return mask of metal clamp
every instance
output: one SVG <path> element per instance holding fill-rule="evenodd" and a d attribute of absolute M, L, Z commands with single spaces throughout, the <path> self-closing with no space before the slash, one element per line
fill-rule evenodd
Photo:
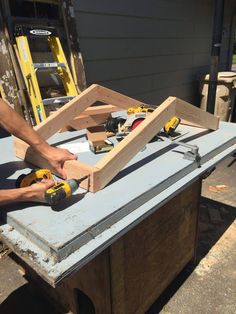
<path fill-rule="evenodd" d="M 201 157 L 199 153 L 199 147 L 196 145 L 194 145 L 186 143 L 179 141 L 172 140 L 172 144 L 174 144 L 182 146 L 187 148 L 190 149 L 190 150 L 184 153 L 184 157 L 183 158 L 188 160 L 197 162 L 199 168 L 200 166 L 201 168 L 200 160 L 201 162 Z"/>

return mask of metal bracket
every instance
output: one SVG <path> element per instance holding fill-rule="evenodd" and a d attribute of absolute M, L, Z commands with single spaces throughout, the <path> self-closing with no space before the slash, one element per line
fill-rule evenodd
<path fill-rule="evenodd" d="M 189 149 L 191 149 L 184 153 L 184 157 L 182 158 L 189 160 L 197 162 L 199 168 L 200 166 L 201 168 L 200 160 L 201 162 L 201 157 L 199 153 L 199 147 L 196 145 L 194 145 L 186 143 L 179 141 L 172 140 L 172 144 L 179 145 L 185 147 Z"/>

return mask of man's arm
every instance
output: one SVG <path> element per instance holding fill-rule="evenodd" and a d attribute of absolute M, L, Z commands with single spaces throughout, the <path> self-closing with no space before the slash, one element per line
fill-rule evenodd
<path fill-rule="evenodd" d="M 66 174 L 63 168 L 64 162 L 67 160 L 74 160 L 77 158 L 72 154 L 68 151 L 63 149 L 53 147 L 48 144 L 45 140 L 40 137 L 38 133 L 34 131 L 34 129 L 30 127 L 22 117 L 17 113 L 4 101 L 0 98 L 0 123 L 2 127 L 12 134 L 26 142 L 38 153 L 47 160 L 50 161 L 49 162 L 57 172 L 59 174 L 64 178 L 66 178 Z"/>
<path fill-rule="evenodd" d="M 15 189 L 0 190 L 0 206 L 3 205 L 16 202 L 25 202 L 29 201 L 40 202 L 45 202 L 44 193 L 45 195 L 46 190 L 53 186 L 55 181 L 51 180 L 44 180 L 43 182 L 39 182 L 32 185 L 28 187 Z"/>

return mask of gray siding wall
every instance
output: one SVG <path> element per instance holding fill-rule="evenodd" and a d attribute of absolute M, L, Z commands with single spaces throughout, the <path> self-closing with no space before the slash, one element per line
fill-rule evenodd
<path fill-rule="evenodd" d="M 176 96 L 196 104 L 200 101 L 198 91 L 199 77 L 209 71 L 209 61 L 211 46 L 213 15 L 214 11 L 213 0 L 98 0 L 75 0 L 75 10 L 80 46 L 84 62 L 87 84 L 98 83 L 146 102 L 158 104 L 170 95 Z M 229 44 L 229 31 L 231 19 L 236 7 L 236 0 L 226 0 L 224 43 L 222 51 L 222 60 L 221 69 L 226 69 L 228 56 L 227 52 Z"/>

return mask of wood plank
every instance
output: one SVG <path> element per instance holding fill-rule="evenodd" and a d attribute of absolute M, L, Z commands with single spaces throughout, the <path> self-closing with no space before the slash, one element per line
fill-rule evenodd
<path fill-rule="evenodd" d="M 64 165 L 64 168 L 67 174 L 68 179 L 78 179 L 82 177 L 82 176 L 89 175 L 89 178 L 81 183 L 81 187 L 82 187 L 87 190 L 91 189 L 92 191 L 93 190 L 93 186 L 94 174 L 97 170 L 96 168 L 80 162 L 79 160 L 69 160 L 71 161 L 66 161 Z M 17 139 L 14 144 L 15 152 L 17 157 L 21 159 L 25 160 L 41 168 L 46 168 L 50 169 L 54 174 L 56 172 L 55 171 L 47 161 L 38 154 L 35 153 L 35 152 L 28 144 L 21 140 Z"/>
<path fill-rule="evenodd" d="M 134 130 L 120 143 L 93 167 L 81 164 L 77 161 L 64 163 L 69 178 L 77 178 L 86 173 L 90 174 L 90 182 L 83 182 L 83 185 L 89 187 L 90 191 L 95 192 L 101 189 L 114 178 L 115 175 L 125 166 L 127 162 L 131 160 L 142 147 L 147 144 L 149 140 L 160 131 L 165 124 L 175 115 L 193 123 L 214 130 L 218 128 L 219 122 L 219 118 L 216 117 L 175 97 L 170 97 L 164 102 L 151 114 Z M 126 109 L 132 106 L 140 106 L 144 103 L 98 85 L 93 85 L 78 96 L 40 124 L 36 129 L 43 138 L 48 138 L 55 133 L 61 128 L 70 122 L 73 117 L 78 115 L 83 112 L 92 104 L 97 101 L 101 101 L 107 103 Z M 44 159 L 34 154 L 34 150 L 20 140 L 16 138 L 15 145 L 16 155 L 20 158 L 25 159 L 41 167 L 45 167 L 45 163 Z"/>
<path fill-rule="evenodd" d="M 96 164 L 95 167 L 101 170 L 95 175 L 99 176 L 101 186 L 94 187 L 95 190 L 103 188 L 107 184 L 126 164 L 139 151 L 149 140 L 161 130 L 165 123 L 173 117 L 175 113 L 175 107 L 176 97 L 170 97 L 164 102 L 151 114 L 134 130 L 125 138 L 111 151 Z"/>
<path fill-rule="evenodd" d="M 219 117 L 217 117 L 213 115 L 182 100 L 177 98 L 176 101 L 176 116 L 177 116 L 186 120 L 190 122 L 201 126 L 207 129 L 215 130 L 218 129 L 219 125 Z"/>
<path fill-rule="evenodd" d="M 144 103 L 135 99 L 129 97 L 120 93 L 99 85 L 97 90 L 97 94 L 98 100 L 102 102 L 111 104 L 120 108 L 127 109 L 130 107 L 136 107 L 144 105 Z"/>
<path fill-rule="evenodd" d="M 192 126 L 200 128 L 204 128 L 202 126 L 195 123 L 193 123 L 184 119 L 181 119 L 181 120 L 180 124 Z"/>
<path fill-rule="evenodd" d="M 94 103 L 97 99 L 97 89 L 98 85 L 93 84 L 79 95 L 63 106 L 59 110 L 39 124 L 35 129 L 44 139 L 48 139 L 53 135 L 61 128 L 66 125 L 75 117 L 84 111 L 88 107 Z"/>
<path fill-rule="evenodd" d="M 117 314 L 130 313 L 141 314 L 145 313 L 168 285 L 190 260 L 194 258 L 196 244 L 195 239 L 197 232 L 197 220 L 201 185 L 200 180 L 194 183 L 155 212 L 113 244 L 110 246 L 111 267 L 112 314 Z"/>
<path fill-rule="evenodd" d="M 80 116 L 74 119 L 69 123 L 70 127 L 71 127 L 76 130 L 86 129 L 86 128 L 98 125 L 103 123 L 107 120 L 110 115 L 110 113 L 104 113 L 106 114 L 102 114 L 87 116 Z"/>
<path fill-rule="evenodd" d="M 67 294 L 67 298 L 69 301 L 72 297 L 71 303 L 74 304 L 73 295 L 76 300 L 77 306 L 77 312 L 72 311 L 74 314 L 79 313 L 82 308 L 84 313 L 94 313 L 90 310 L 92 306 L 89 306 L 85 299 L 80 297 L 79 291 L 81 291 L 89 298 L 93 305 L 96 314 L 111 314 L 111 302 L 110 279 L 109 250 L 107 249 L 101 253 L 90 262 L 83 267 L 80 271 L 70 278 L 64 285 L 60 292 L 61 297 L 63 298 L 66 290 L 69 290 Z M 74 308 L 72 306 L 71 310 Z"/>
<path fill-rule="evenodd" d="M 126 260 L 125 262 L 125 252 L 126 250 L 124 246 L 125 245 L 124 236 L 115 242 L 109 247 L 110 257 L 110 262 L 111 274 L 110 276 L 111 280 L 112 314 L 127 313 L 125 300 L 126 298 L 126 291 L 125 291 L 127 283 L 126 273 L 124 272 Z M 139 245 L 137 249 L 139 250 Z"/>
<path fill-rule="evenodd" d="M 111 314 L 111 302 L 110 279 L 109 250 L 107 249 L 101 253 L 77 272 L 55 287 L 49 285 L 27 264 L 21 260 L 18 261 L 24 268 L 28 277 L 34 282 L 36 288 L 38 288 L 39 292 L 44 294 L 47 299 L 54 305 L 56 313 L 66 313 L 75 314 L 86 313 L 84 314 L 95 313 L 91 310 L 94 309 L 97 314 Z"/>
<path fill-rule="evenodd" d="M 9 50 L 9 44 L 5 31 L 6 26 L 4 22 L 2 14 L 4 12 L 0 11 L 0 64 L 1 88 L 4 93 L 2 96 L 21 116 L 23 116 L 22 108 L 21 105 L 20 100 L 18 97 L 18 87 L 17 82 L 14 71 L 14 66 L 13 66 Z"/>
<path fill-rule="evenodd" d="M 120 107 L 112 105 L 96 105 L 98 106 L 93 106 L 89 107 L 80 114 L 83 115 L 94 115 L 101 114 L 110 113 L 123 110 L 125 110 Z M 110 90 L 109 91 L 110 93 Z"/>
<path fill-rule="evenodd" d="M 61 9 L 63 17 L 66 34 L 67 42 L 69 48 L 70 54 L 70 58 L 71 70 L 74 81 L 77 88 L 80 92 L 86 89 L 86 79 L 85 74 L 82 57 L 80 50 L 77 31 L 76 26 L 75 14 L 74 9 L 74 0 L 60 0 Z"/>

